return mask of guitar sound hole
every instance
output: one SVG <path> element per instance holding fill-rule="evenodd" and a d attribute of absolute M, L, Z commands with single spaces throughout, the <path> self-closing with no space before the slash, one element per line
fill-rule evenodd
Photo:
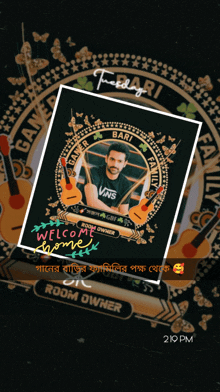
<path fill-rule="evenodd" d="M 144 205 L 141 207 L 142 211 L 145 211 L 149 208 L 145 205 Z"/>
<path fill-rule="evenodd" d="M 72 184 L 70 183 L 71 184 L 66 184 L 66 188 L 67 190 L 71 190 L 72 188 Z"/>
<path fill-rule="evenodd" d="M 9 201 L 10 206 L 14 209 L 18 209 L 22 208 L 25 202 L 25 201 L 24 197 L 20 194 L 16 195 L 14 195 L 10 196 Z"/>
<path fill-rule="evenodd" d="M 185 244 L 182 249 L 182 253 L 183 253 L 185 257 L 190 258 L 194 257 L 196 255 L 197 251 L 197 249 L 190 243 L 186 244 Z"/>

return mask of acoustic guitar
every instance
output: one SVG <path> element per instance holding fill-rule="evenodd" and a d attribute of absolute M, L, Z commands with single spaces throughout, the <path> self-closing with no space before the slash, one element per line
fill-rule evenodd
<path fill-rule="evenodd" d="M 161 185 L 152 196 L 150 199 L 145 199 L 147 198 L 142 199 L 138 205 L 133 207 L 129 210 L 129 216 L 132 221 L 137 224 L 143 224 L 146 222 L 148 214 L 154 209 L 154 204 L 152 203 L 153 201 L 157 196 L 157 195 L 161 193 L 164 189 Z"/>
<path fill-rule="evenodd" d="M 76 181 L 74 177 L 69 177 L 66 166 L 66 162 L 65 158 L 61 158 L 61 163 L 63 167 L 64 173 L 64 177 L 65 178 L 61 179 L 60 184 L 63 190 L 61 194 L 61 198 L 62 202 L 66 205 L 72 205 L 76 204 L 81 201 L 82 197 L 82 193 L 81 192 L 76 186 Z"/>
<path fill-rule="evenodd" d="M 2 237 L 6 242 L 11 243 L 17 244 L 19 237 L 28 203 L 31 191 L 31 187 L 30 183 L 26 180 L 22 179 L 17 180 L 14 175 L 13 166 L 9 155 L 10 153 L 10 149 L 7 137 L 7 135 L 0 135 L 0 151 L 3 157 L 5 171 L 7 177 L 7 181 L 0 185 L 0 202 L 2 206 L 2 213 L 0 219 L 0 232 Z"/>
<path fill-rule="evenodd" d="M 212 218 L 201 230 L 200 232 L 194 229 L 187 229 L 182 233 L 178 242 L 170 247 L 168 252 L 166 264 L 172 268 L 168 271 L 163 273 L 162 280 L 169 285 L 176 288 L 184 288 L 188 286 L 193 281 L 196 274 L 198 264 L 201 259 L 205 258 L 210 254 L 211 250 L 211 246 L 209 242 L 206 237 L 214 228 L 217 224 L 220 219 L 220 208 L 218 208 L 215 215 Z M 174 265 L 183 263 L 185 261 L 184 272 L 181 276 L 176 274 L 173 270 Z"/>

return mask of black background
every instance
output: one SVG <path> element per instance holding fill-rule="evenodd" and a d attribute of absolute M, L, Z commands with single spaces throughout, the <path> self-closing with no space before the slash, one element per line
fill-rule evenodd
<path fill-rule="evenodd" d="M 50 391 L 58 388 L 62 391 L 68 388 L 105 391 L 108 389 L 116 391 L 151 389 L 155 391 L 168 387 L 171 391 L 177 388 L 186 391 L 220 390 L 219 365 L 219 310 L 217 301 L 213 317 L 205 332 L 197 325 L 197 337 L 193 344 L 164 344 L 164 335 L 173 333 L 168 329 L 158 325 L 156 329 L 150 327 L 150 323 L 139 321 L 120 321 L 87 311 L 71 309 L 66 306 L 60 307 L 29 298 L 23 294 L 4 289 L 3 283 L 0 287 L 1 293 L 1 383 L 3 391 Z M 220 84 L 216 81 L 220 77 L 219 62 L 219 1 L 202 2 L 198 1 L 167 2 L 157 1 L 145 3 L 138 1 L 133 6 L 127 2 L 95 2 L 61 1 L 57 2 L 39 0 L 33 2 L 21 1 L 16 3 L 9 1 L 0 4 L 1 16 L 0 32 L 1 40 L 1 114 L 8 107 L 8 95 L 16 90 L 5 79 L 10 76 L 18 76 L 18 70 L 13 58 L 20 50 L 22 44 L 21 31 L 21 21 L 25 26 L 25 37 L 28 41 L 33 30 L 41 34 L 46 32 L 63 40 L 70 36 L 77 45 L 76 49 L 86 46 L 94 53 L 126 53 L 147 56 L 177 68 L 195 80 L 208 74 L 214 85 L 211 95 L 215 98 L 220 94 Z M 208 282 L 204 282 L 202 289 L 205 296 L 210 292 Z M 187 318 L 199 309 L 196 304 L 187 314 Z M 78 338 L 85 338 L 84 343 L 78 343 Z M 209 386 L 205 387 L 206 379 Z"/>

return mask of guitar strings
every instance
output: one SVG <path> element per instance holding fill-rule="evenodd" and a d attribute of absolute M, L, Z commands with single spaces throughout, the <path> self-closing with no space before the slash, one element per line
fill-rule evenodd
<path fill-rule="evenodd" d="M 194 184 L 197 180 L 207 169 L 211 168 L 218 162 L 220 157 L 220 153 L 216 153 L 212 158 L 209 163 L 208 163 L 200 169 L 198 173 L 193 176 L 187 181 L 186 188 Z"/>

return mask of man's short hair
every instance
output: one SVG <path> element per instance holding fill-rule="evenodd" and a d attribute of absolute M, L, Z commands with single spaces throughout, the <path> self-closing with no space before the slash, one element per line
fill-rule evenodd
<path fill-rule="evenodd" d="M 130 155 L 129 150 L 126 144 L 118 143 L 114 143 L 110 145 L 107 152 L 107 156 L 109 156 L 110 152 L 113 150 L 119 152 L 124 153 L 126 157 L 125 160 L 126 161 L 128 160 Z"/>

